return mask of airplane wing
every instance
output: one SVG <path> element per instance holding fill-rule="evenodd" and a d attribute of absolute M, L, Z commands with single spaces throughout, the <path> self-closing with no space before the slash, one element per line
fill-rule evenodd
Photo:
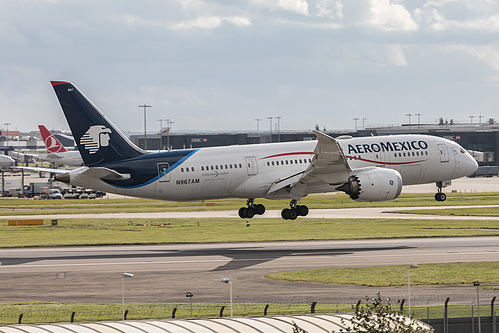
<path fill-rule="evenodd" d="M 308 168 L 303 172 L 278 181 L 272 185 L 268 193 L 269 197 L 277 191 L 286 187 L 291 188 L 291 194 L 300 197 L 304 196 L 307 188 L 340 185 L 344 184 L 348 179 L 349 173 L 351 169 L 347 162 L 342 150 L 337 141 L 337 140 L 319 131 L 313 131 L 317 137 L 318 141 L 314 151 L 314 156 Z"/>
<path fill-rule="evenodd" d="M 70 172 L 71 170 L 58 169 L 39 167 L 32 167 L 14 166 L 16 167 L 12 167 L 12 169 L 19 169 L 37 172 L 45 172 L 57 174 L 65 174 Z"/>

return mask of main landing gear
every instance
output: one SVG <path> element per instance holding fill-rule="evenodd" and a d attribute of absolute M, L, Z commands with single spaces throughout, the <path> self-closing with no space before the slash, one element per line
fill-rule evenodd
<path fill-rule="evenodd" d="M 435 200 L 438 201 L 442 202 L 446 200 L 446 194 L 442 192 L 442 188 L 443 186 L 442 182 L 438 182 L 436 183 L 438 190 L 438 191 L 435 195 Z"/>
<path fill-rule="evenodd" d="M 282 210 L 281 215 L 282 218 L 288 220 L 294 220 L 299 216 L 304 216 L 308 215 L 309 210 L 307 206 L 305 205 L 297 205 L 297 201 L 295 200 L 291 200 L 290 204 L 290 208 L 286 208 Z"/>
<path fill-rule="evenodd" d="M 281 215 L 283 219 L 290 220 L 295 220 L 299 216 L 307 216 L 309 212 L 309 208 L 305 205 L 297 205 L 297 200 L 291 200 L 290 204 L 290 208 L 286 208 L 282 210 Z M 246 219 L 252 218 L 256 215 L 261 215 L 265 213 L 265 206 L 262 204 L 254 204 L 254 199 L 248 199 L 247 203 L 247 207 L 241 207 L 238 213 L 240 218 L 248 218 Z"/>
<path fill-rule="evenodd" d="M 255 214 L 256 215 L 261 215 L 265 213 L 265 206 L 262 204 L 254 204 L 254 199 L 248 199 L 247 204 L 248 207 L 242 207 L 240 208 L 238 213 L 241 218 L 253 218 Z"/>

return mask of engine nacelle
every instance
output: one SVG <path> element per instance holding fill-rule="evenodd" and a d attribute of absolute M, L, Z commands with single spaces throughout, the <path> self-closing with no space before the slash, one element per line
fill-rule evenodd
<path fill-rule="evenodd" d="M 393 169 L 375 168 L 360 171 L 349 177 L 348 182 L 335 189 L 342 191 L 350 195 L 350 198 L 357 201 L 367 202 L 384 201 L 396 199 L 400 195 L 402 188 L 402 178 L 399 172 Z"/>

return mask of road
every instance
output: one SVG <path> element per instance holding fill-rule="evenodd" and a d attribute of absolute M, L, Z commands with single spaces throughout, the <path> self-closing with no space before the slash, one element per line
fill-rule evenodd
<path fill-rule="evenodd" d="M 355 302 L 365 296 L 374 296 L 377 291 L 394 299 L 406 298 L 407 289 L 403 287 L 392 288 L 352 287 L 318 284 L 295 283 L 265 280 L 264 276 L 270 272 L 335 267 L 350 267 L 380 265 L 403 265 L 446 262 L 499 261 L 499 237 L 478 237 L 472 238 L 410 239 L 260 243 L 133 246 L 79 247 L 26 249 L 0 249 L 0 302 L 121 302 L 121 277 L 123 272 L 133 273 L 135 277 L 125 279 L 127 300 L 133 302 L 186 302 L 185 293 L 189 291 L 193 293 L 195 302 L 226 302 L 228 298 L 228 287 L 219 281 L 225 276 L 233 282 L 234 302 L 309 302 L 313 301 L 333 303 Z M 452 303 L 472 303 L 477 289 L 467 285 L 453 286 L 412 286 L 411 292 L 413 304 L 443 303 L 446 297 L 450 297 Z M 498 296 L 499 291 L 486 288 L 481 291 L 481 297 L 486 303 L 494 296 Z"/>

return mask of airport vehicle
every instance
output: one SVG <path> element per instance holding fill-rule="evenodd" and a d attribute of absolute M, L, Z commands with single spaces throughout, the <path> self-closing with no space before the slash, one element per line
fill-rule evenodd
<path fill-rule="evenodd" d="M 255 214 L 262 215 L 265 211 L 265 206 L 255 203 L 256 198 L 290 199 L 290 207 L 282 210 L 281 217 L 292 220 L 308 214 L 308 206 L 298 204 L 299 200 L 309 194 L 336 191 L 343 191 L 356 201 L 381 201 L 394 199 L 399 196 L 403 185 L 436 182 L 438 189 L 435 199 L 442 202 L 446 197 L 442 190 L 442 182 L 468 175 L 476 170 L 477 163 L 470 154 L 455 142 L 442 138 L 425 135 L 408 135 L 353 138 L 349 136 L 333 138 L 319 131 L 314 131 L 318 140 L 312 141 L 277 143 L 178 150 L 159 152 L 147 152 L 132 144 L 72 83 L 53 80 L 52 84 L 86 166 L 73 170 L 54 170 L 56 179 L 70 184 L 123 195 L 175 201 L 191 201 L 233 197 L 247 199 L 247 206 L 239 208 L 239 217 L 252 218 Z"/>
<path fill-rule="evenodd" d="M 47 154 L 41 154 L 37 156 L 37 159 L 50 162 L 55 163 L 61 164 L 69 166 L 83 166 L 83 161 L 81 157 L 80 152 L 76 150 L 72 151 L 67 150 L 55 136 L 43 125 L 38 125 L 41 135 L 47 150 Z"/>
<path fill-rule="evenodd" d="M 499 176 L 499 166 L 479 166 L 476 171 L 469 175 L 467 176 L 471 178 L 480 177 L 488 177 Z"/>

